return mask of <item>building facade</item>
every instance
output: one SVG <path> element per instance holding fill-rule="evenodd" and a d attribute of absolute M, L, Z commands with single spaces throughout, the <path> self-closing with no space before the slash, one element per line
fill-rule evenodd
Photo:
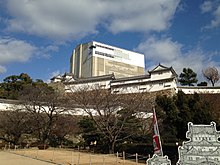
<path fill-rule="evenodd" d="M 70 59 L 70 73 L 74 74 L 75 78 L 86 78 L 90 77 L 106 75 L 114 73 L 115 77 L 117 78 L 134 76 L 139 75 L 143 75 L 145 72 L 144 54 L 137 53 L 132 51 L 130 51 L 112 46 L 97 42 L 93 41 L 88 43 L 78 45 L 73 51 L 72 55 Z"/>
<path fill-rule="evenodd" d="M 64 84 L 66 93 L 67 92 L 73 92 L 78 90 L 76 89 L 83 89 L 91 90 L 94 88 L 98 87 L 102 89 L 106 89 L 111 90 L 112 93 L 116 93 L 121 94 L 128 93 L 151 92 L 155 92 L 159 91 L 168 90 L 172 91 L 172 93 L 177 93 L 177 75 L 175 71 L 174 71 L 172 67 L 166 67 L 160 64 L 151 70 L 146 74 L 142 75 L 128 77 L 120 78 L 116 78 L 115 74 L 111 74 L 99 76 L 95 76 L 86 78 L 75 78 L 73 74 L 64 74 L 63 76 L 59 75 L 51 79 L 51 82 L 62 82 L 62 84 Z"/>
<path fill-rule="evenodd" d="M 130 77 L 123 78 L 119 78 L 111 81 L 111 89 L 113 93 L 129 93 L 148 92 L 155 92 L 165 90 L 173 90 L 174 93 L 178 92 L 177 91 L 177 75 L 175 71 L 174 71 L 172 67 L 167 67 L 160 64 L 153 69 L 149 71 L 148 70 L 148 74 Z"/>

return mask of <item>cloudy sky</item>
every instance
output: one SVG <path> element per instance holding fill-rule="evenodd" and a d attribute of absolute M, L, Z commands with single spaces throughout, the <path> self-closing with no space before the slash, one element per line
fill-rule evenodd
<path fill-rule="evenodd" d="M 220 0 L 0 0 L 0 81 L 10 75 L 18 75 L 21 73 L 27 73 L 34 79 L 42 79 L 46 81 L 55 75 L 60 73 L 69 72 L 69 59 L 75 46 L 81 43 L 92 41 L 97 41 L 126 49 L 140 52 L 145 54 L 145 60 L 146 70 L 152 69 L 156 65 L 160 63 L 167 66 L 172 66 L 179 75 L 184 67 L 192 68 L 200 76 L 200 81 L 204 81 L 201 75 L 203 69 L 209 66 L 214 66 L 220 70 Z"/>

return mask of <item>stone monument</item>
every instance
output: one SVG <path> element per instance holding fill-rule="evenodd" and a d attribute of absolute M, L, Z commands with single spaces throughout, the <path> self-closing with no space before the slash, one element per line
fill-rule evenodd
<path fill-rule="evenodd" d="M 171 161 L 169 160 L 167 156 L 159 156 L 155 154 L 154 153 L 153 157 L 147 160 L 147 165 L 171 165 Z"/>
<path fill-rule="evenodd" d="M 204 165 L 220 165 L 220 141 L 217 140 L 220 136 L 220 132 L 216 130 L 216 123 L 212 121 L 210 125 L 193 125 L 193 123 L 189 122 L 188 125 L 188 130 L 186 134 L 186 138 L 190 140 L 182 143 L 184 144 L 178 148 L 179 155 L 179 159 L 177 163 L 179 165 L 191 165 L 195 164 Z"/>

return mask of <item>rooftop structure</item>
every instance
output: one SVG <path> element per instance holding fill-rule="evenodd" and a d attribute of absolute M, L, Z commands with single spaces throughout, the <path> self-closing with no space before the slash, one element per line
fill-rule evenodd
<path fill-rule="evenodd" d="M 92 42 L 81 44 L 76 47 L 73 51 L 70 61 L 70 73 L 74 74 L 75 78 L 86 78 L 90 77 L 106 75 L 110 74 L 114 74 L 116 78 L 125 77 L 127 77 L 139 75 L 143 75 L 145 72 L 144 54 L 142 54 L 127 50 L 116 47 L 101 43 L 93 41 Z"/>

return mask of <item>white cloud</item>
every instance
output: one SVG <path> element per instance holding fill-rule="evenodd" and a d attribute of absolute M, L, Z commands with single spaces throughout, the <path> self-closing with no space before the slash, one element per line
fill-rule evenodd
<path fill-rule="evenodd" d="M 197 73 L 200 78 L 201 78 L 202 69 L 206 66 L 209 61 L 201 50 L 197 49 L 193 50 L 191 50 L 185 53 L 183 53 L 176 57 L 175 60 L 168 62 L 166 62 L 166 64 L 170 64 L 170 66 L 173 66 L 179 75 L 182 72 L 183 68 L 189 68 L 193 69 L 193 71 Z"/>
<path fill-rule="evenodd" d="M 7 37 L 3 38 L 0 37 L 0 73 L 3 73 L 7 71 L 5 65 L 12 63 L 23 63 L 27 62 L 32 58 L 43 58 L 45 59 L 50 58 L 50 53 L 52 52 L 56 52 L 60 49 L 57 46 L 53 45 L 51 45 L 44 47 L 37 48 L 36 46 L 29 43 L 25 41 Z"/>
<path fill-rule="evenodd" d="M 18 40 L 13 38 L 9 38 L 5 37 L 7 38 L 0 38 L 0 64 L 5 64 L 13 62 L 27 62 L 30 58 L 34 56 L 38 58 L 45 58 L 49 57 L 51 52 L 57 52 L 59 49 L 59 47 L 55 45 L 51 45 L 44 47 L 37 48 L 37 47 L 27 42 L 22 40 Z"/>
<path fill-rule="evenodd" d="M 200 7 L 202 13 L 204 13 L 212 11 L 213 7 L 213 2 L 211 1 L 205 1 Z"/>
<path fill-rule="evenodd" d="M 139 44 L 137 50 L 145 53 L 145 56 L 146 60 L 152 60 L 159 61 L 163 61 L 163 62 L 175 60 L 178 55 L 179 57 L 181 46 L 181 45 L 175 42 L 172 42 L 170 38 L 159 40 L 154 37 L 152 37 L 150 38 L 144 42 Z"/>
<path fill-rule="evenodd" d="M 213 27 L 218 27 L 220 24 L 220 4 L 218 7 L 214 12 L 215 13 L 213 13 L 215 18 L 211 21 L 211 26 L 210 24 L 211 29 Z"/>
<path fill-rule="evenodd" d="M 203 81 L 202 71 L 205 67 L 212 66 L 219 67 L 220 65 L 220 64 L 216 63 L 210 56 L 204 55 L 207 53 L 204 53 L 201 49 L 197 48 L 193 50 L 190 50 L 186 52 L 183 52 L 182 47 L 184 47 L 180 44 L 171 40 L 171 38 L 163 39 L 159 39 L 151 37 L 146 41 L 142 43 L 140 43 L 136 50 L 137 50 L 145 54 L 146 66 L 147 69 L 150 69 L 159 63 L 160 63 L 167 66 L 171 66 L 174 68 L 178 75 L 182 72 L 183 68 L 191 68 L 195 72 L 198 74 L 198 78 L 202 81 Z"/>
<path fill-rule="evenodd" d="M 57 75 L 62 75 L 61 71 L 59 70 L 55 70 L 57 71 L 53 71 L 50 75 L 50 77 L 59 76 Z"/>
<path fill-rule="evenodd" d="M 58 51 L 58 47 L 56 46 L 50 45 L 46 47 L 37 48 L 37 47 L 25 41 L 21 40 L 17 40 L 13 38 L 0 38 L 0 73 L 5 72 L 6 72 L 6 67 L 5 69 L 4 65 L 12 63 L 17 63 L 22 62 L 24 63 L 28 61 L 32 58 L 49 58 L 52 51 Z"/>
<path fill-rule="evenodd" d="M 220 24 L 220 3 L 219 5 L 218 1 L 205 1 L 200 7 L 202 13 L 210 13 L 213 17 L 213 19 L 211 20 L 209 25 L 205 26 L 206 29 L 218 27 Z"/>
<path fill-rule="evenodd" d="M 5 67 L 0 65 L 0 73 L 5 73 L 7 71 Z"/>
<path fill-rule="evenodd" d="M 50 83 L 52 81 L 50 79 L 56 76 L 61 75 L 61 76 L 65 73 L 60 70 L 56 70 L 54 71 L 48 74 L 50 75 L 47 77 L 51 78 L 49 79 L 44 80 L 44 82 Z"/>
<path fill-rule="evenodd" d="M 17 40 L 12 38 L 0 38 L 0 63 L 1 65 L 6 64 L 13 62 L 25 62 L 29 60 L 33 55 L 37 48 L 34 46 L 26 42 L 21 40 Z"/>
<path fill-rule="evenodd" d="M 170 20 L 172 19 L 175 12 L 179 3 L 179 1 L 167 0 L 160 0 L 148 1 L 144 0 L 138 1 L 133 0 L 129 0 L 125 3 L 122 1 L 114 1 L 117 3 L 112 3 L 110 4 L 110 8 L 114 9 L 112 13 L 111 12 L 112 18 L 109 22 L 109 30 L 115 33 L 127 31 L 139 31 L 143 32 L 156 31 L 161 31 L 167 29 L 169 26 Z"/>
<path fill-rule="evenodd" d="M 38 59 L 39 58 L 44 58 L 49 59 L 51 56 L 51 52 L 58 52 L 59 51 L 59 47 L 55 45 L 48 45 L 50 46 L 42 47 L 38 48 L 38 52 L 37 50 L 35 53 Z"/>
<path fill-rule="evenodd" d="M 24 32 L 44 37 L 48 37 L 52 39 L 61 39 L 65 40 L 88 35 L 88 34 L 97 33 L 97 27 L 100 25 L 105 26 L 110 32 L 117 33 L 127 31 L 139 31 L 143 32 L 156 31 L 161 31 L 168 28 L 179 3 L 181 0 L 156 0 L 152 1 L 140 0 L 103 0 L 74 0 L 46 0 L 29 1 L 25 0 L 7 0 L 7 9 L 12 18 L 7 21 L 7 30 L 12 31 Z"/>

